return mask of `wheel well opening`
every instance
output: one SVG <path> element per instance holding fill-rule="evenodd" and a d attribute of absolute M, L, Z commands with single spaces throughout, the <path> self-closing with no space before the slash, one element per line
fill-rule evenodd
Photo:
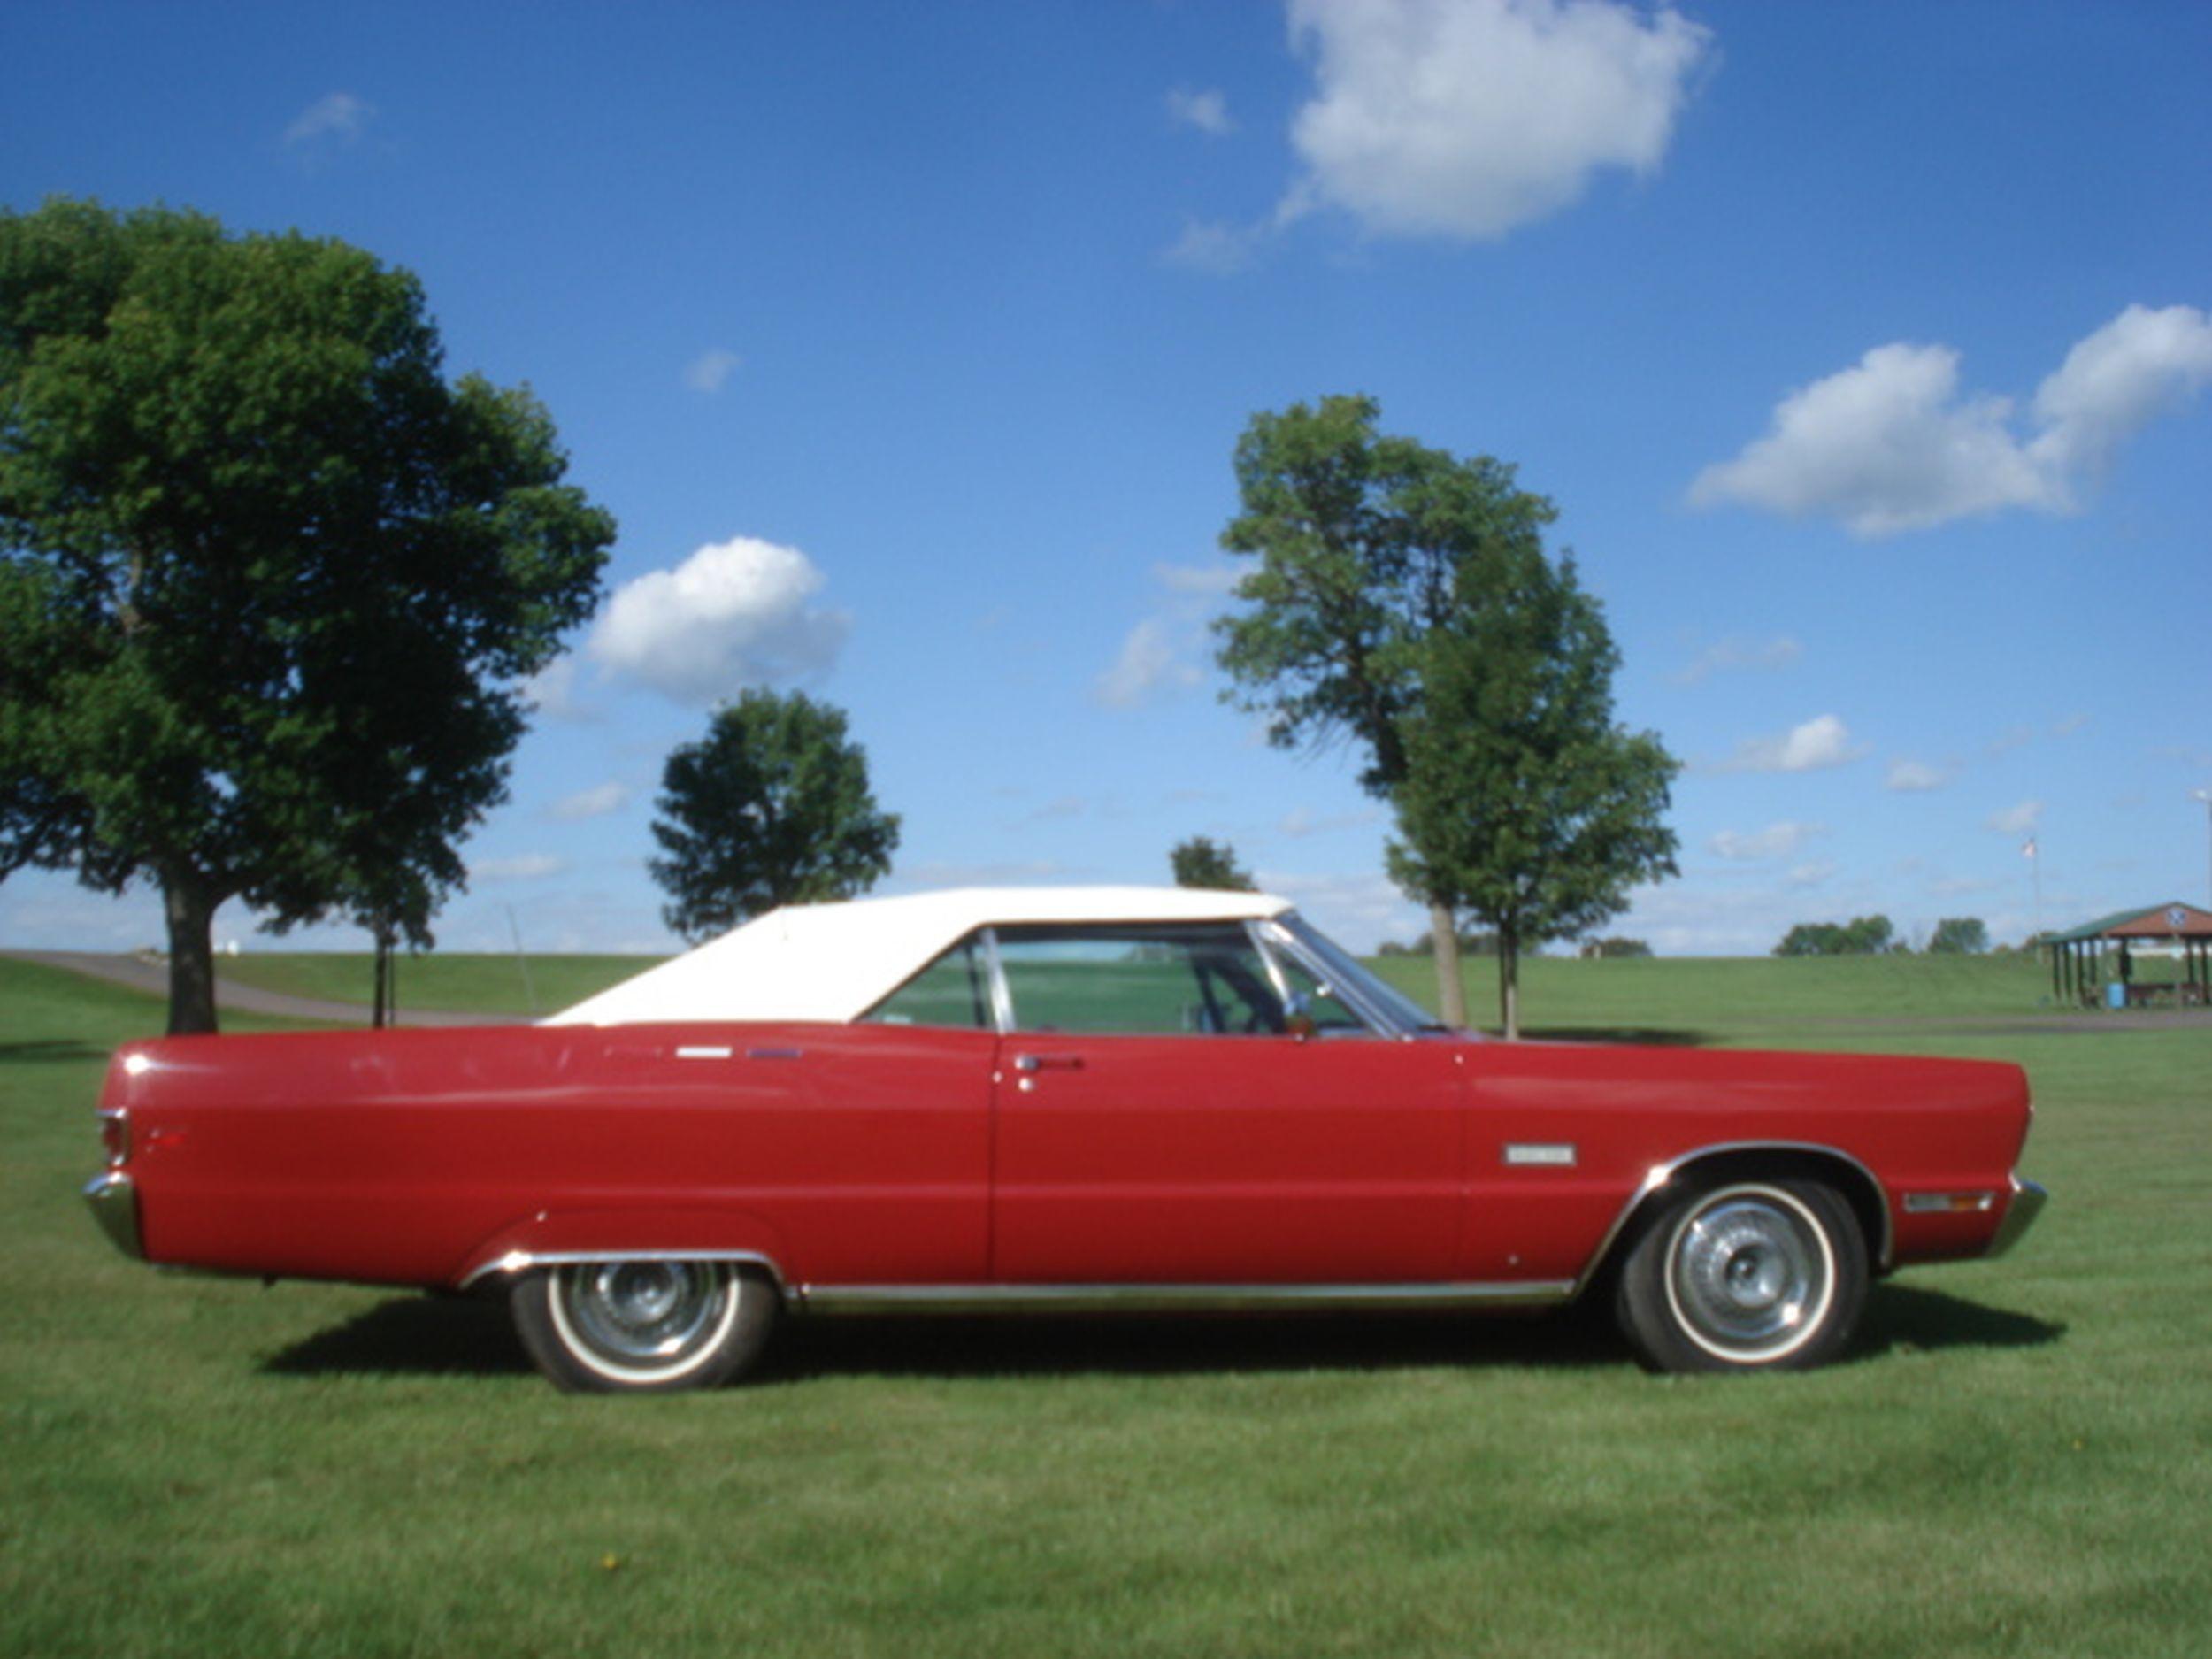
<path fill-rule="evenodd" d="M 1695 1156 L 1674 1169 L 1668 1179 L 1644 1194 L 1608 1245 L 1602 1257 L 1589 1274 L 1584 1290 L 1601 1288 L 1669 1202 L 1685 1191 L 1744 1180 L 1805 1179 L 1817 1181 L 1835 1190 L 1847 1202 L 1865 1244 L 1869 1271 L 1878 1277 L 1888 1271 L 1889 1226 L 1886 1199 L 1871 1175 L 1846 1157 L 1810 1148 L 1745 1147 Z"/>

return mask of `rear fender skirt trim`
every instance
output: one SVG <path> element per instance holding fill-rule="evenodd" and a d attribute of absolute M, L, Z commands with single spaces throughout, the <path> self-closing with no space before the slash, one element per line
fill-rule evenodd
<path fill-rule="evenodd" d="M 581 1250 L 536 1252 L 515 1248 L 479 1264 L 461 1278 L 457 1287 L 466 1292 L 494 1275 L 511 1279 L 541 1267 L 607 1262 L 678 1261 L 733 1263 L 764 1269 L 786 1306 L 795 1305 L 795 1298 L 778 1264 L 767 1256 L 756 1252 L 672 1248 L 664 1249 Z"/>
<path fill-rule="evenodd" d="M 1022 1284 L 963 1286 L 852 1285 L 802 1286 L 798 1307 L 824 1316 L 917 1313 L 1050 1313 L 1298 1310 L 1549 1307 L 1567 1301 L 1575 1287 L 1570 1280 L 1514 1282 L 1310 1285 L 1195 1284 Z"/>
<path fill-rule="evenodd" d="M 1820 1144 L 1788 1141 L 1732 1141 L 1702 1146 L 1652 1167 L 1616 1217 L 1573 1284 L 1572 1295 L 1578 1298 L 1602 1267 L 1620 1235 L 1646 1201 L 1688 1168 L 1709 1158 L 1748 1153 L 1776 1153 L 1809 1156 L 1835 1160 L 1855 1171 L 1876 1196 L 1881 1218 L 1880 1234 L 1871 1253 L 1880 1272 L 1887 1272 L 1893 1265 L 1893 1239 L 1889 1194 L 1864 1163 L 1837 1148 Z"/>

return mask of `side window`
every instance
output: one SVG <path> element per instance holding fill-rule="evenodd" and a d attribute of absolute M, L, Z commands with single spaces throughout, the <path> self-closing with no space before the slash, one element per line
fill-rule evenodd
<path fill-rule="evenodd" d="M 1090 926 L 1012 926 L 997 930 L 998 955 L 1012 1002 L 1017 1030 L 1030 1032 L 1144 1034 L 1280 1034 L 1285 1029 L 1282 1006 L 1260 957 L 1241 926 L 1209 924 Z"/>
<path fill-rule="evenodd" d="M 953 947 L 881 1002 L 864 1018 L 872 1023 L 989 1029 L 994 1025 L 988 974 L 981 951 L 973 937 Z"/>

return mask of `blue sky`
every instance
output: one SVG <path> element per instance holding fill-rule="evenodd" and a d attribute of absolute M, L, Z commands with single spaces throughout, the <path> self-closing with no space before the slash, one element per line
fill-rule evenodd
<path fill-rule="evenodd" d="M 2204 902 L 2212 755 L 2212 8 L 2176 4 L 1554 4 L 1548 0 L 1070 4 L 945 6 L 12 6 L 0 12 L 0 203 L 26 209 L 50 193 L 198 207 L 232 227 L 342 236 L 421 275 L 455 368 L 531 384 L 553 410 L 580 483 L 620 519 L 607 608 L 546 683 L 504 805 L 468 844 L 474 878 L 438 924 L 444 946 L 551 949 L 669 948 L 644 862 L 661 762 L 744 684 L 800 685 L 845 707 L 904 837 L 890 885 L 1164 879 L 1171 843 L 1208 833 L 1356 947 L 1420 926 L 1380 874 L 1386 824 L 1343 755 L 1286 756 L 1217 697 L 1203 621 L 1224 605 L 1233 446 L 1251 412 L 1340 391 L 1373 394 L 1389 430 L 1509 461 L 1547 494 L 1624 650 L 1619 710 L 1686 761 L 1673 803 L 1683 868 L 1617 925 L 1669 954 L 1763 952 L 1793 922 L 1884 910 L 1909 935 L 1965 914 L 2016 940 L 2041 911 L 2051 924 L 2179 896 Z M 13 944 L 127 948 L 159 938 L 152 895 L 103 900 L 50 875 L 0 886 L 0 935 Z M 217 934 L 271 945 L 234 905 Z"/>

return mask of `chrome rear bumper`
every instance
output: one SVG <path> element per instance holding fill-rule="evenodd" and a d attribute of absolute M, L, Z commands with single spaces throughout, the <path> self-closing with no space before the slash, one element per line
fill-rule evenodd
<path fill-rule="evenodd" d="M 104 1233 L 126 1256 L 144 1260 L 134 1185 L 128 1175 L 112 1168 L 91 1179 L 81 1191 Z"/>
<path fill-rule="evenodd" d="M 2012 1194 L 2004 1216 L 1985 1254 L 1986 1258 L 1995 1258 L 2008 1252 L 2029 1230 L 2047 1202 L 2048 1192 L 2038 1183 L 2023 1180 L 2016 1175 L 2012 1177 Z"/>

